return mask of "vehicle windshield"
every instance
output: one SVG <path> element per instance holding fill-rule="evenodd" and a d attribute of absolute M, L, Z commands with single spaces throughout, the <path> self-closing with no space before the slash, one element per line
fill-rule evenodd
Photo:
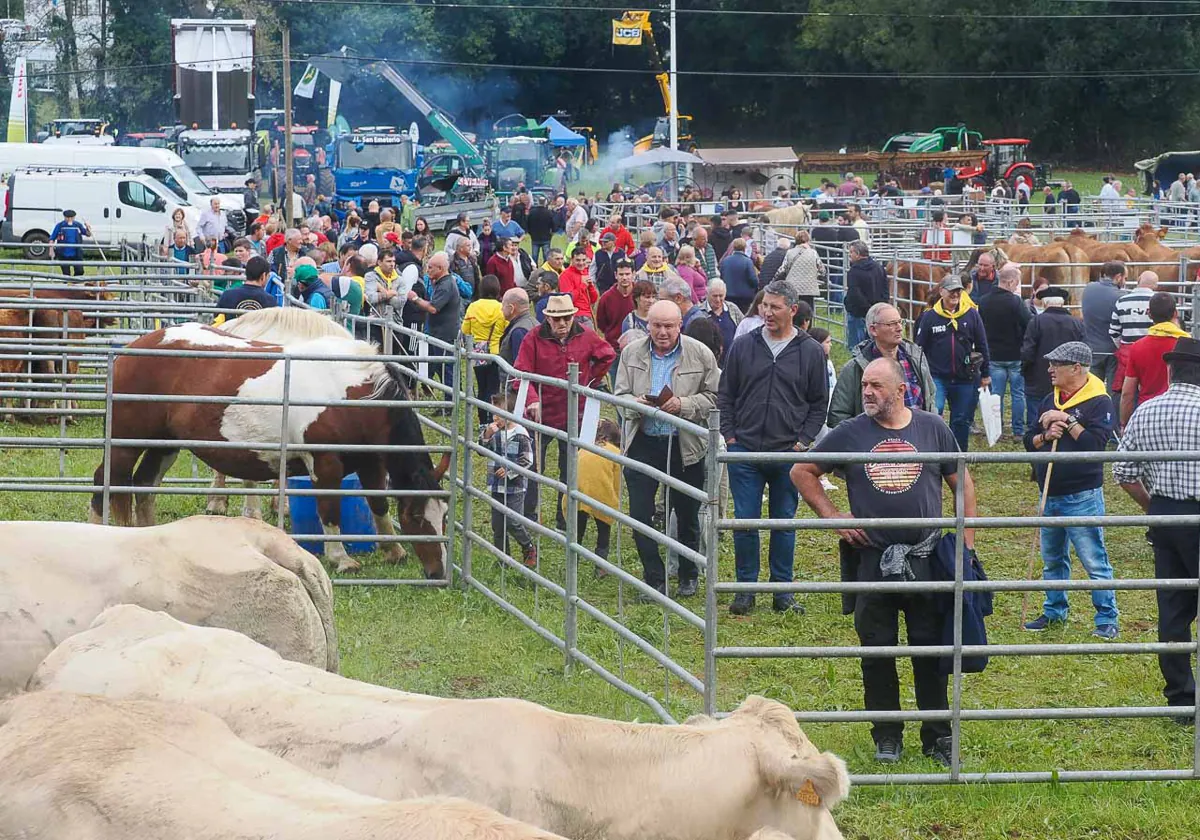
<path fill-rule="evenodd" d="M 539 151 L 539 144 L 526 141 L 524 142 L 500 143 L 497 150 L 498 163 L 512 165 L 536 164 L 540 158 Z"/>
<path fill-rule="evenodd" d="M 413 147 L 411 141 L 388 139 L 392 142 L 380 142 L 380 138 L 365 138 L 361 144 L 349 136 L 338 141 L 338 167 L 346 169 L 382 169 L 411 170 L 414 165 Z"/>
<path fill-rule="evenodd" d="M 309 134 L 293 134 L 293 147 L 310 148 L 314 146 L 314 142 L 313 135 Z"/>
<path fill-rule="evenodd" d="M 167 141 L 163 138 L 143 138 L 138 141 L 137 146 L 145 148 L 167 148 Z"/>
<path fill-rule="evenodd" d="M 64 136 L 70 136 L 83 134 L 88 135 L 98 133 L 101 126 L 100 121 L 86 120 L 79 121 L 67 120 L 60 120 L 53 123 L 55 130 Z"/>
<path fill-rule="evenodd" d="M 166 186 L 184 203 L 189 203 L 189 195 L 209 196 L 215 194 L 187 165 L 179 165 L 169 169 L 148 167 L 145 171 L 154 178 Z"/>
<path fill-rule="evenodd" d="M 248 144 L 190 144 L 180 144 L 179 153 L 189 167 L 195 172 L 214 175 L 219 174 L 245 174 L 251 171 L 250 148 Z"/>

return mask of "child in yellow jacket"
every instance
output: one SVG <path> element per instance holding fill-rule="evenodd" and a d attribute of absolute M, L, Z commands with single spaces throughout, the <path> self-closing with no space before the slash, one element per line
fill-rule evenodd
<path fill-rule="evenodd" d="M 620 509 L 621 466 L 616 462 L 589 451 L 580 451 L 578 457 L 578 486 L 580 492 L 614 509 Z M 581 501 L 578 506 L 577 529 L 577 538 L 582 545 L 589 518 L 595 520 L 597 534 L 596 555 L 608 560 L 611 529 L 613 518 Z M 598 423 L 595 444 L 616 456 L 620 454 L 621 432 L 617 424 L 610 420 L 604 419 Z M 607 573 L 597 569 L 598 577 Z"/>

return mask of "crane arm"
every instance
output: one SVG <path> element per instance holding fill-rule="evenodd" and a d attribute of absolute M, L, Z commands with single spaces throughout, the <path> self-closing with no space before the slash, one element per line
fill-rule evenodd
<path fill-rule="evenodd" d="M 483 156 L 478 148 L 461 132 L 446 115 L 431 103 L 402 75 L 386 62 L 374 62 L 363 68 L 382 78 L 398 90 L 451 146 L 456 152 L 464 157 L 469 165 L 482 168 L 486 165 Z"/>

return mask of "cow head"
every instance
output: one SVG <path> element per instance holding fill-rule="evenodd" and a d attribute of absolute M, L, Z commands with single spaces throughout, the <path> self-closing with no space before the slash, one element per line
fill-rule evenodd
<path fill-rule="evenodd" d="M 407 535 L 435 536 L 440 537 L 446 534 L 449 506 L 446 499 L 434 497 L 406 496 L 400 498 L 399 517 L 402 532 Z M 427 579 L 445 578 L 446 544 L 442 542 L 414 542 L 413 546 Z M 420 485 L 411 489 L 438 490 L 449 465 L 449 454 L 444 454 L 438 466 L 431 470 L 425 469 L 422 477 L 419 464 L 417 480 Z M 397 478 L 393 473 L 393 487 Z M 423 459 L 429 461 L 427 454 Z"/>
<path fill-rule="evenodd" d="M 752 731 L 758 774 L 758 784 L 765 797 L 757 811 L 755 829 L 769 825 L 796 837 L 826 837 L 814 831 L 816 826 L 833 824 L 828 812 L 848 795 L 850 784 L 844 761 L 832 753 L 818 751 L 798 725 L 791 711 L 781 703 L 752 695 L 721 725 L 738 725 Z"/>

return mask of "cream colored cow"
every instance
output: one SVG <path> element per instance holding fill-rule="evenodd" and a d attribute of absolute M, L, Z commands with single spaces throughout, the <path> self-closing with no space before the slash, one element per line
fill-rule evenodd
<path fill-rule="evenodd" d="M 237 633 L 186 626 L 165 615 L 118 606 L 104 613 L 90 630 L 64 642 L 40 667 L 30 687 L 189 704 L 221 717 L 239 736 L 320 776 L 361 793 L 393 800 L 425 795 L 460 796 L 568 837 L 616 840 L 744 840 L 763 826 L 775 827 L 800 840 L 835 840 L 841 836 L 828 811 L 849 792 L 844 762 L 813 747 L 784 705 L 751 696 L 729 719 L 678 726 L 634 724 L 563 714 L 514 699 L 454 700 L 408 694 L 350 680 L 284 660 Z"/>
<path fill-rule="evenodd" d="M 131 529 L 62 522 L 0 522 L 0 696 L 22 689 L 40 661 L 62 640 L 89 627 L 92 621 L 110 605 L 130 603 L 169 613 L 186 622 L 239 630 L 289 659 L 336 671 L 337 647 L 332 615 L 332 586 L 319 561 L 274 527 L 245 519 L 195 517 L 156 527 Z"/>
<path fill-rule="evenodd" d="M 105 698 L 50 692 L 16 697 L 0 705 L 0 837 L 27 840 L 230 840 L 234 838 L 271 838 L 275 840 L 556 840 L 556 836 L 467 801 L 439 798 L 391 802 L 357 794 L 323 780 L 237 738 L 219 718 L 186 706 L 143 701 L 114 701 Z"/>

